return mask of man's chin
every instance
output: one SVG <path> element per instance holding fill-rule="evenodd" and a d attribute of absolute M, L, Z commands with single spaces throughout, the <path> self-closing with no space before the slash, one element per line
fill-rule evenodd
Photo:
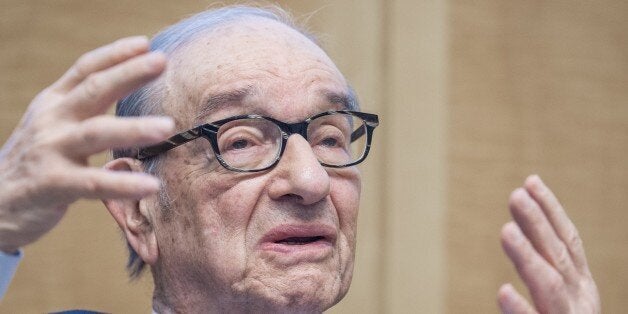
<path fill-rule="evenodd" d="M 247 278 L 232 286 L 248 305 L 258 312 L 303 312 L 312 313 L 321 312 L 333 306 L 343 298 L 348 289 L 348 283 L 345 287 L 346 280 L 341 280 L 339 273 L 326 271 L 315 265 L 300 264 L 290 267 L 281 274 L 274 274 L 274 276 L 253 277 Z"/>

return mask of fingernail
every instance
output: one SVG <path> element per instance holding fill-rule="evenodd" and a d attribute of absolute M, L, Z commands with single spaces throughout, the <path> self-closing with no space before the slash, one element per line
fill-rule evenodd
<path fill-rule="evenodd" d="M 125 38 L 125 44 L 134 48 L 143 48 L 148 46 L 149 41 L 147 37 L 145 36 L 131 36 L 133 37 L 129 37 Z"/>
<path fill-rule="evenodd" d="M 515 289 L 513 287 L 510 283 L 505 283 L 499 288 L 499 292 L 502 297 L 509 298 L 509 293 L 511 293 L 511 291 Z"/>
<path fill-rule="evenodd" d="M 532 174 L 527 177 L 524 183 L 524 188 L 525 186 L 526 190 L 530 191 L 541 188 L 543 187 L 543 183 L 540 178 L 537 174 Z"/>
<path fill-rule="evenodd" d="M 153 117 L 149 118 L 152 125 L 153 130 L 157 132 L 164 133 L 171 133 L 174 131 L 175 123 L 174 125 L 174 121 L 171 117 L 167 117 L 166 116 L 162 117 Z"/>
<path fill-rule="evenodd" d="M 512 202 L 515 204 L 522 201 L 526 201 L 528 196 L 528 192 L 524 188 L 520 187 L 518 188 L 517 188 L 511 193 L 510 200 Z"/>
<path fill-rule="evenodd" d="M 157 67 L 161 67 L 165 62 L 166 58 L 164 54 L 160 52 L 151 52 L 146 56 L 145 60 L 145 64 L 151 69 L 153 69 Z"/>
<path fill-rule="evenodd" d="M 510 222 L 511 226 L 510 225 L 507 232 L 510 234 L 510 238 L 515 242 L 513 243 L 520 243 L 522 240 L 523 239 L 521 231 L 520 231 L 518 226 L 514 222 Z"/>
<path fill-rule="evenodd" d="M 147 180 L 147 187 L 148 187 L 152 190 L 156 191 L 159 190 L 161 184 L 159 179 L 156 178 L 151 176 Z"/>
<path fill-rule="evenodd" d="M 147 118 L 150 119 L 159 127 L 168 128 L 173 128 L 174 126 L 174 121 L 172 117 L 166 116 L 156 116 L 154 117 Z"/>
<path fill-rule="evenodd" d="M 155 177 L 151 175 L 145 174 L 140 174 L 141 177 L 142 175 L 142 187 L 143 193 L 150 194 L 154 193 L 158 191 L 159 191 L 161 185 L 160 180 Z"/>

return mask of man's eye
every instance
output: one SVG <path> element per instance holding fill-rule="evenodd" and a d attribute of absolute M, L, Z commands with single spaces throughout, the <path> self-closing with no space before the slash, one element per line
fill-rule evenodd
<path fill-rule="evenodd" d="M 341 148 L 345 145 L 345 136 L 340 129 L 333 126 L 328 125 L 324 125 L 307 136 L 311 138 L 311 143 L 320 148 L 328 149 Z"/>
<path fill-rule="evenodd" d="M 219 150 L 223 153 L 231 152 L 233 153 L 237 153 L 250 150 L 256 147 L 260 144 L 259 140 L 249 134 L 228 134 L 218 138 Z"/>
<path fill-rule="evenodd" d="M 334 138 L 328 137 L 324 139 L 319 143 L 323 146 L 328 147 L 334 147 L 338 146 L 338 140 Z"/>
<path fill-rule="evenodd" d="M 250 142 L 244 139 L 240 139 L 235 141 L 230 145 L 230 149 L 234 149 L 236 150 L 240 149 L 244 149 L 250 146 Z"/>
<path fill-rule="evenodd" d="M 253 149 L 255 149 L 264 143 L 264 135 L 258 128 L 246 126 L 230 126 L 232 127 L 224 128 L 218 135 L 218 141 L 219 151 L 223 153 L 231 152 L 236 153 L 249 152 Z"/>

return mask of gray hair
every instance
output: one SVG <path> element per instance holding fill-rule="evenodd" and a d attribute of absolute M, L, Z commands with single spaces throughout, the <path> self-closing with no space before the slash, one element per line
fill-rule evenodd
<path fill-rule="evenodd" d="M 236 21 L 251 17 L 258 17 L 273 20 L 284 24 L 298 31 L 318 45 L 316 38 L 303 28 L 297 25 L 291 15 L 277 6 L 270 6 L 260 7 L 236 5 L 209 10 L 196 14 L 164 29 L 151 39 L 150 51 L 160 51 L 169 56 L 173 55 L 179 48 L 197 38 L 203 34 L 229 22 Z M 116 116 L 142 116 L 160 113 L 162 100 L 158 83 L 153 82 L 142 87 L 118 102 L 116 108 Z M 135 279 L 139 277 L 145 268 L 145 263 L 127 242 L 129 254 L 127 269 L 131 278 Z M 159 175 L 159 155 L 145 160 L 144 165 L 145 172 L 155 175 Z M 135 149 L 115 149 L 113 153 L 113 158 L 134 157 Z M 165 192 L 162 187 L 160 198 L 161 206 L 168 205 L 161 201 Z"/>
<path fill-rule="evenodd" d="M 173 55 L 179 48 L 192 41 L 205 33 L 229 22 L 240 20 L 249 17 L 261 17 L 282 23 L 298 31 L 318 45 L 318 40 L 304 28 L 298 25 L 290 14 L 278 6 L 255 7 L 251 6 L 234 5 L 206 11 L 199 13 L 168 27 L 153 37 L 149 50 L 162 52 L 169 56 Z M 161 102 L 157 83 L 150 83 L 140 88 L 117 103 L 116 110 L 116 116 L 140 116 L 154 114 L 159 114 Z M 133 150 L 113 150 L 114 158 L 133 156 Z"/>

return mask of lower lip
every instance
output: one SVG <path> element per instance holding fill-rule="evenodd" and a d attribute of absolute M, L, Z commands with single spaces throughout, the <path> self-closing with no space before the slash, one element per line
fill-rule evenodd
<path fill-rule="evenodd" d="M 270 253 L 274 255 L 278 255 L 293 258 L 302 261 L 314 261 L 326 258 L 326 257 L 332 253 L 333 247 L 329 241 L 321 240 L 305 244 L 296 244 L 292 245 L 280 243 L 267 242 L 260 245 L 260 249 L 264 252 Z"/>

